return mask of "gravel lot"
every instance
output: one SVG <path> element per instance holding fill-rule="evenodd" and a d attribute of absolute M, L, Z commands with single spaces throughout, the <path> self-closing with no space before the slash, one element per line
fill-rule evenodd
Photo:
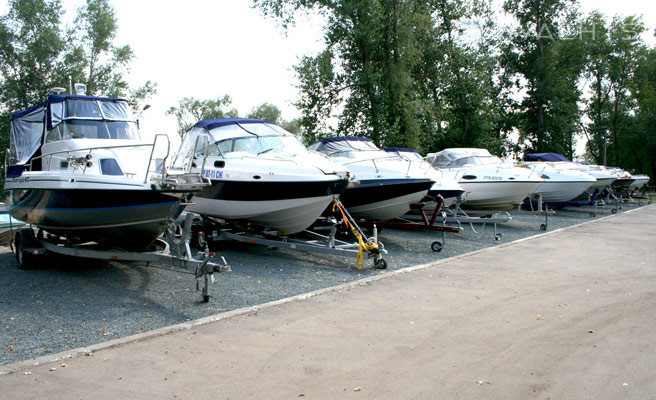
<path fill-rule="evenodd" d="M 50 260 L 48 265 L 29 271 L 18 270 L 15 258 L 8 247 L 0 247 L 0 365 L 8 364 L 122 337 L 218 313 L 288 297 L 385 272 L 373 268 L 370 260 L 360 272 L 355 267 L 355 258 L 336 257 L 227 242 L 216 245 L 216 253 L 226 257 L 233 271 L 217 275 L 217 283 L 210 288 L 212 298 L 209 303 L 202 303 L 200 292 L 196 292 L 194 276 L 165 268 L 148 268 L 144 266 L 73 259 Z M 501 241 L 494 241 L 492 226 L 475 225 L 476 233 L 468 226 L 459 234 L 447 234 L 444 250 L 438 253 L 430 250 L 431 243 L 442 238 L 441 232 L 436 233 L 383 229 L 378 236 L 390 254 L 385 256 L 390 271 L 449 257 L 539 234 L 545 217 L 522 211 L 511 212 L 512 220 L 498 228 L 503 237 Z M 548 220 L 548 231 L 592 220 L 589 208 L 557 210 Z M 611 205 L 596 209 L 596 218 L 611 215 Z M 624 203 L 621 212 L 638 207 L 638 205 Z"/>

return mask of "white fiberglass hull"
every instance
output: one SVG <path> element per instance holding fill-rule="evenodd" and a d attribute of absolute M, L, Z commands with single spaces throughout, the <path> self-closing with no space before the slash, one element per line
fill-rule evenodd
<path fill-rule="evenodd" d="M 458 183 L 465 190 L 463 208 L 468 209 L 499 211 L 506 211 L 522 203 L 524 199 L 540 186 L 542 182 L 538 181 L 490 181 L 484 182 L 480 181 L 474 182 L 461 182 Z"/>
<path fill-rule="evenodd" d="M 586 192 L 590 185 L 590 181 L 570 181 L 566 182 L 550 181 L 546 181 L 533 193 L 536 195 L 542 195 L 542 202 L 566 202 L 574 199 Z"/>
<path fill-rule="evenodd" d="M 369 203 L 357 206 L 348 207 L 348 211 L 354 218 L 363 218 L 371 220 L 387 220 L 396 218 L 405 214 L 409 211 L 411 203 L 415 203 L 422 199 L 426 194 L 426 190 L 420 191 L 402 196 L 396 197 L 382 201 Z"/>
<path fill-rule="evenodd" d="M 336 196 L 333 195 L 315 197 L 261 201 L 239 201 L 203 198 L 198 196 L 193 199 L 194 204 L 187 207 L 188 211 L 230 220 L 246 220 L 284 233 L 291 234 L 300 232 L 312 225 L 321 214 L 331 203 Z"/>

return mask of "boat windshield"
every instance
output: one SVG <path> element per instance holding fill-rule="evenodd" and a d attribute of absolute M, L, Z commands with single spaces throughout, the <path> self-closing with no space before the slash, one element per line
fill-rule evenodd
<path fill-rule="evenodd" d="M 46 138 L 46 143 L 60 140 L 85 138 L 88 139 L 115 139 L 138 140 L 139 136 L 136 122 L 128 121 L 87 120 L 67 119 L 58 124 L 49 131 Z"/>
<path fill-rule="evenodd" d="M 132 117 L 127 101 L 105 101 L 92 98 L 78 99 L 69 98 L 63 101 L 50 104 L 50 114 L 52 122 L 52 129 L 47 130 L 46 143 L 60 140 L 85 138 L 90 139 L 116 139 L 139 140 L 138 126 Z"/>
<path fill-rule="evenodd" d="M 215 142 L 209 145 L 209 156 L 219 156 L 229 158 L 241 157 L 246 155 L 257 156 L 266 154 L 287 157 L 293 157 L 297 155 L 307 153 L 306 149 L 295 136 L 277 125 L 268 123 L 247 123 L 243 124 L 234 124 L 221 126 L 208 131 Z"/>
<path fill-rule="evenodd" d="M 471 156 L 469 157 L 464 157 L 456 160 L 448 165 L 448 166 L 452 167 L 469 166 L 475 165 L 486 166 L 490 165 L 495 166 L 502 164 L 502 160 L 498 157 L 494 156 L 480 157 L 482 156 Z"/>
<path fill-rule="evenodd" d="M 253 155 L 257 156 L 265 154 L 270 155 L 275 155 L 287 157 L 292 157 L 307 152 L 295 136 L 277 135 L 269 135 L 267 136 L 258 136 L 227 139 L 214 143 L 209 146 L 209 156 L 222 156 L 228 158 L 240 157 L 246 155 Z"/>

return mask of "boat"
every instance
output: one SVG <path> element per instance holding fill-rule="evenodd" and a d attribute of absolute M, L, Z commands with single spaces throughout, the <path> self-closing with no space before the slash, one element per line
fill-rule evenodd
<path fill-rule="evenodd" d="M 232 222 L 239 221 L 247 222 L 252 228 L 273 230 L 282 235 L 298 233 L 308 228 L 346 187 L 348 183 L 348 170 L 331 162 L 327 157 L 307 150 L 296 136 L 270 121 L 240 118 L 200 120 L 185 134 L 178 153 L 174 157 L 173 168 L 203 172 L 212 183 L 196 195 L 188 210 L 199 214 Z"/>
<path fill-rule="evenodd" d="M 582 194 L 593 195 L 598 195 L 610 189 L 612 184 L 617 180 L 616 174 L 611 173 L 604 167 L 589 163 L 581 162 L 573 162 L 562 155 L 557 153 L 529 153 L 524 156 L 524 162 L 544 162 L 555 169 L 566 173 L 569 171 L 578 171 L 591 176 L 596 179 Z"/>
<path fill-rule="evenodd" d="M 14 237 L 16 231 L 26 225 L 24 222 L 13 219 L 9 214 L 7 209 L 4 203 L 0 203 L 0 245 L 5 246 L 9 245 L 11 241 Z"/>
<path fill-rule="evenodd" d="M 543 178 L 525 169 L 506 164 L 499 157 L 491 155 L 488 150 L 479 148 L 448 148 L 439 152 L 427 154 L 426 158 L 433 167 L 440 169 L 451 175 L 465 191 L 464 200 L 461 207 L 471 215 L 489 215 L 493 212 L 509 210 L 521 203 L 543 183 Z"/>
<path fill-rule="evenodd" d="M 427 194 L 434 183 L 425 170 L 406 158 L 381 150 L 369 138 L 350 136 L 325 138 L 311 145 L 309 149 L 326 155 L 334 162 L 348 168 L 352 175 L 352 181 L 340 197 L 340 201 L 353 217 L 372 221 L 393 219 L 402 216 L 410 210 L 412 204 L 421 201 Z"/>
<path fill-rule="evenodd" d="M 155 158 L 157 148 L 168 154 L 168 137 L 157 135 L 152 143 L 141 140 L 136 120 L 132 116 L 126 100 L 85 95 L 86 86 L 76 83 L 76 94 L 63 94 L 64 89 L 57 89 L 42 103 L 27 109 L 15 112 L 10 119 L 10 146 L 7 151 L 4 190 L 8 192 L 7 209 L 13 218 L 30 224 L 51 235 L 62 237 L 70 244 L 93 242 L 106 247 L 138 251 L 148 249 L 160 235 L 169 223 L 180 214 L 191 197 L 205 183 L 200 175 L 186 172 L 171 174 L 166 169 L 166 155 L 162 158 Z"/>
<path fill-rule="evenodd" d="M 634 182 L 630 185 L 629 189 L 632 193 L 640 190 L 647 185 L 650 179 L 649 175 L 643 174 L 632 174 L 632 178 L 634 179 Z"/>
<path fill-rule="evenodd" d="M 563 203 L 570 202 L 582 195 L 588 192 L 590 188 L 597 184 L 597 179 L 586 173 L 567 166 L 556 167 L 557 163 L 562 161 L 532 161 L 543 159 L 538 155 L 525 154 L 524 162 L 518 163 L 517 166 L 529 169 L 544 179 L 544 183 L 532 194 L 541 196 L 544 203 Z"/>
<path fill-rule="evenodd" d="M 464 193 L 464 189 L 459 185 L 457 181 L 440 169 L 433 168 L 421 155 L 417 150 L 408 148 L 392 147 L 382 149 L 388 152 L 395 154 L 402 158 L 406 159 L 410 162 L 417 164 L 418 167 L 425 170 L 427 174 L 435 183 L 431 186 L 425 199 L 421 200 L 428 205 L 424 208 L 432 211 L 437 196 L 441 196 L 443 200 L 443 207 L 451 207 L 456 201 L 458 197 Z"/>

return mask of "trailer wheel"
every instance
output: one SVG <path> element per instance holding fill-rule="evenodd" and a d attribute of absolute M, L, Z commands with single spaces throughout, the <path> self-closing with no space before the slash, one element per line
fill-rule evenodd
<path fill-rule="evenodd" d="M 431 245 L 431 250 L 435 252 L 441 252 L 443 248 L 443 246 L 441 242 L 439 241 L 433 241 Z"/>
<path fill-rule="evenodd" d="M 547 229 L 547 225 L 543 223 L 543 224 L 540 225 L 539 229 L 542 231 L 546 231 Z"/>
<path fill-rule="evenodd" d="M 15 246 L 16 258 L 18 262 L 18 268 L 23 270 L 32 269 L 35 265 L 35 255 L 25 251 L 26 248 L 33 248 L 36 244 L 36 240 L 34 232 L 31 228 L 22 228 L 16 232 L 14 242 L 15 240 Z"/>
<path fill-rule="evenodd" d="M 617 208 L 612 208 L 611 210 L 611 214 L 616 214 L 617 212 Z"/>
<path fill-rule="evenodd" d="M 387 267 L 387 263 L 385 259 L 381 258 L 377 260 L 374 260 L 374 264 L 375 268 L 380 269 L 386 269 Z"/>
<path fill-rule="evenodd" d="M 500 233 L 496 233 L 498 234 L 495 234 L 494 239 L 497 241 L 501 241 L 503 237 L 504 236 Z"/>

